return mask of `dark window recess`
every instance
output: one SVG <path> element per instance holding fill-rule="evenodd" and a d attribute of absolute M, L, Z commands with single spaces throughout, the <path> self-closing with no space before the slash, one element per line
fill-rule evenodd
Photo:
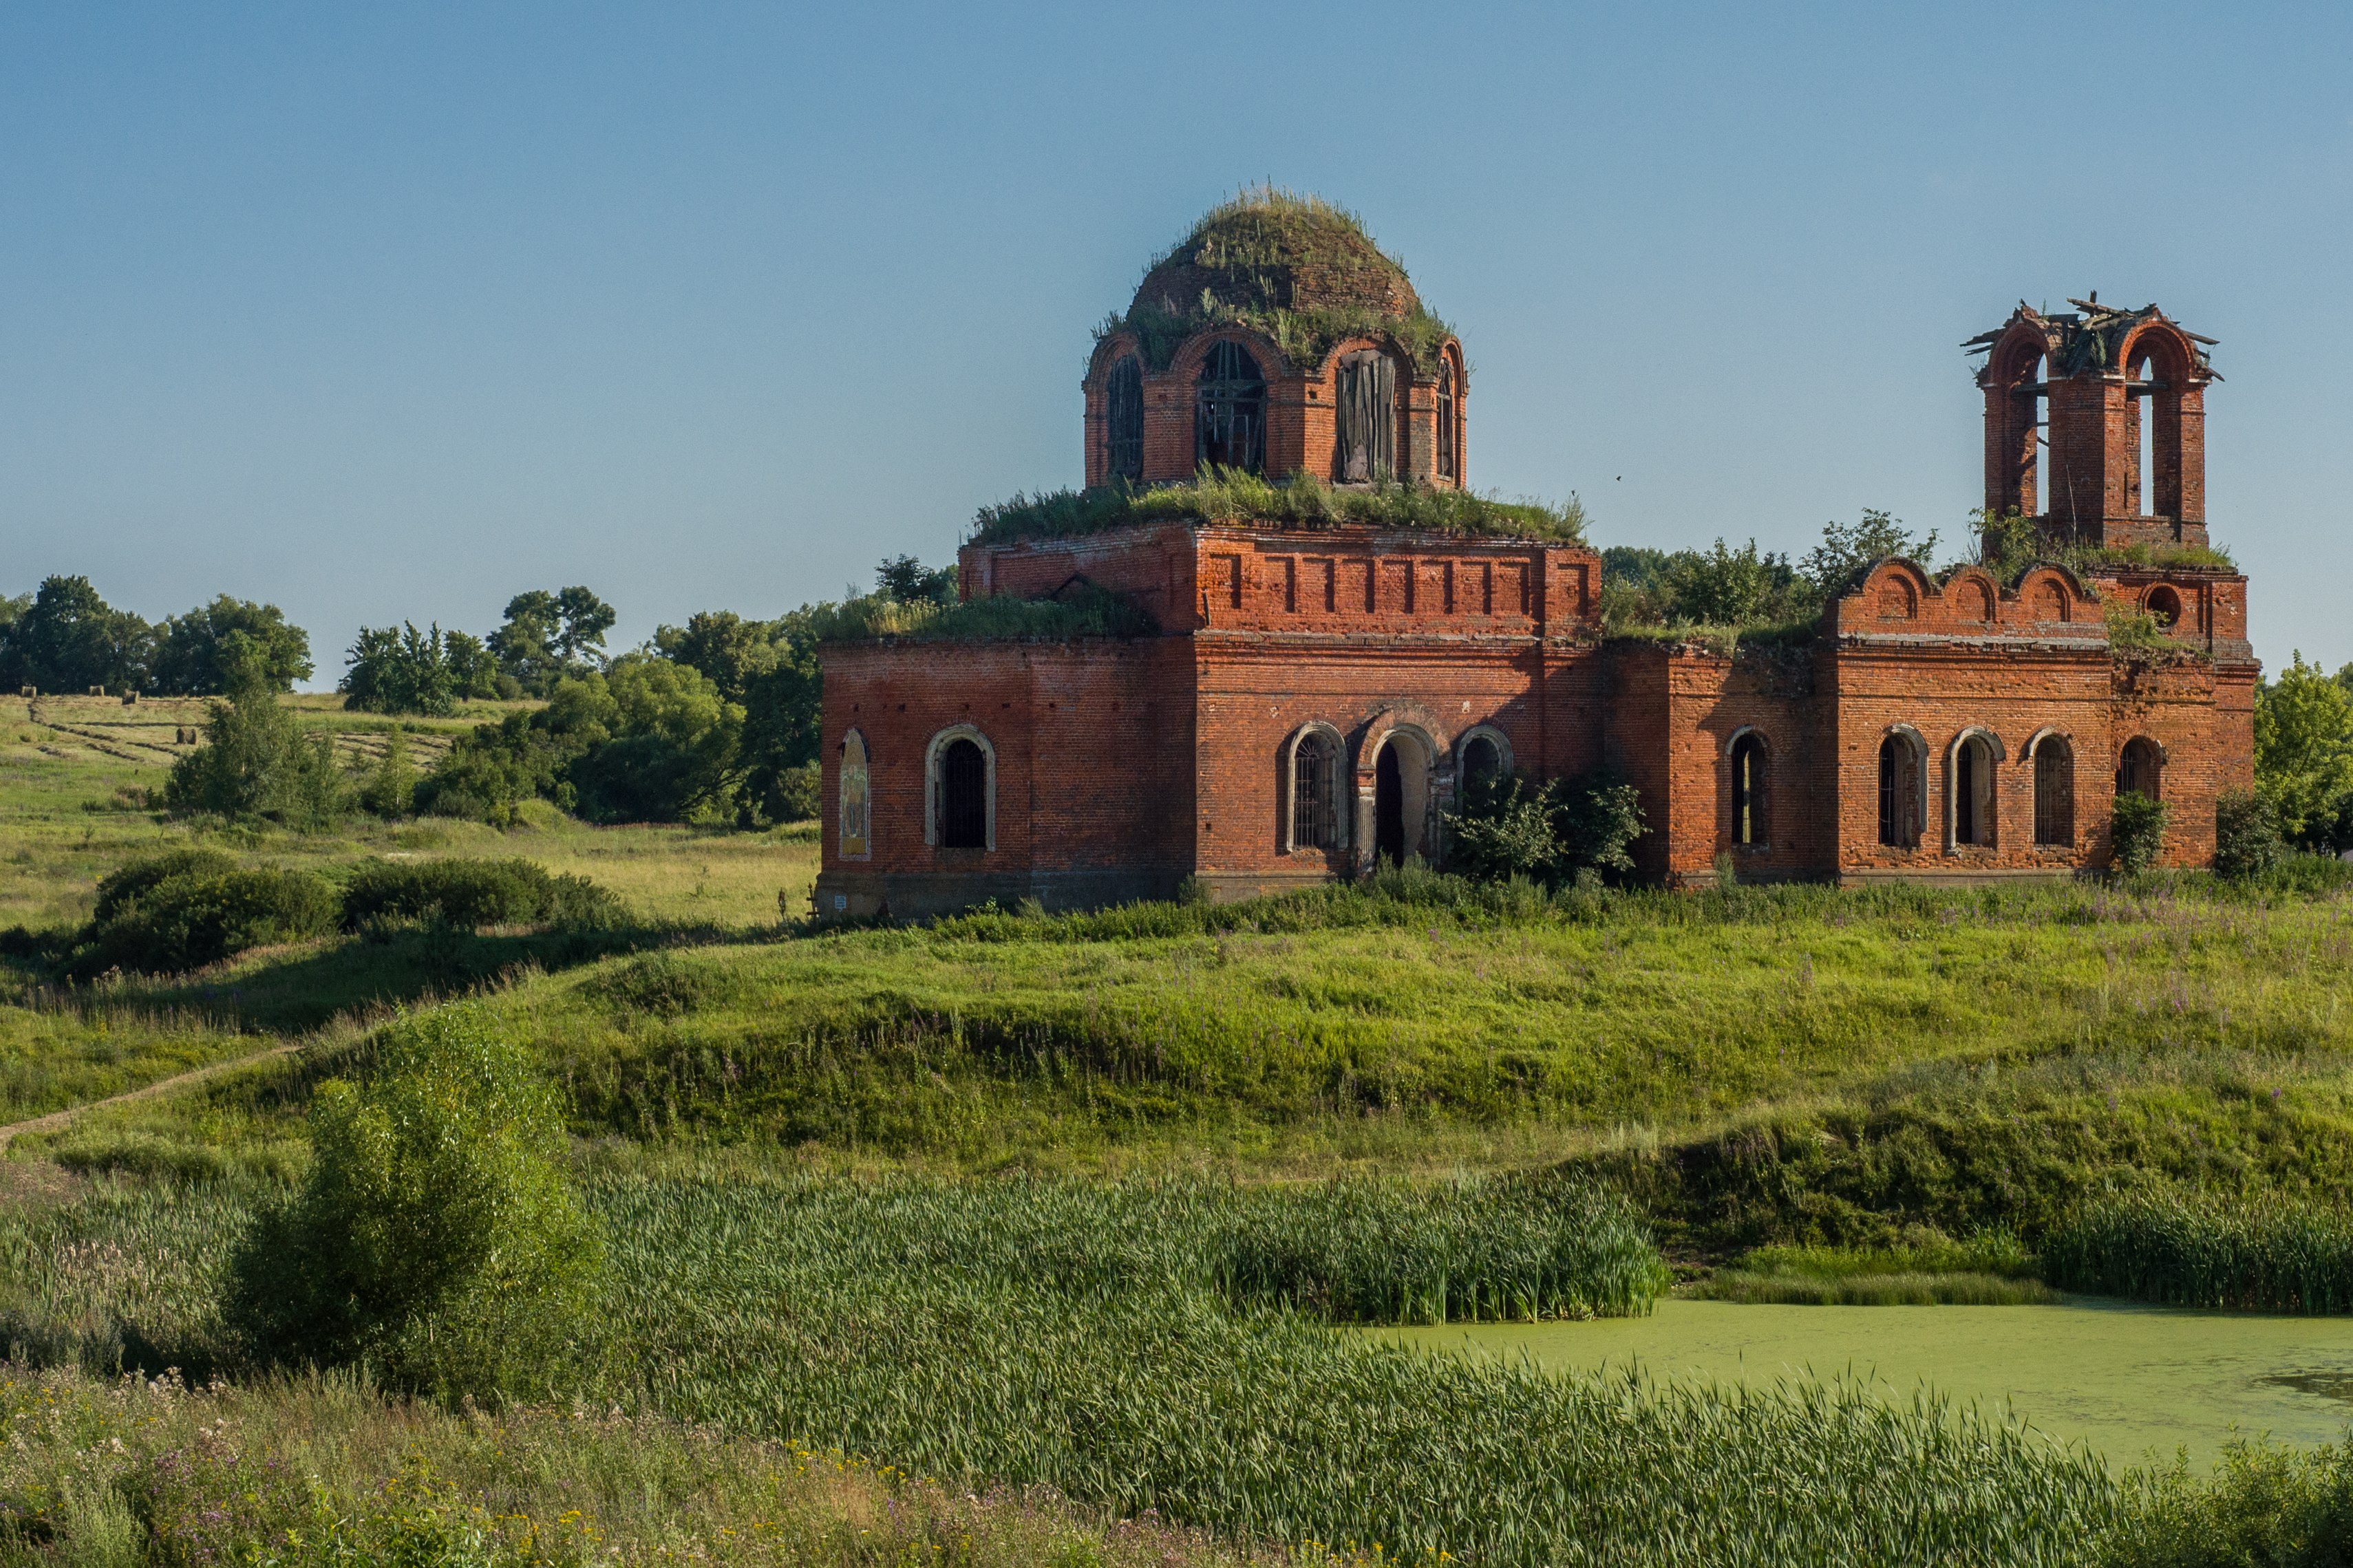
<path fill-rule="evenodd" d="M 1996 843 L 1994 795 L 1995 771 L 1991 747 L 1980 737 L 1971 737 L 1961 743 L 1955 759 L 1954 838 L 1956 844 L 1989 847 Z"/>
<path fill-rule="evenodd" d="M 1296 749 L 1293 784 L 1293 847 L 1300 849 L 1327 850 L 1338 847 L 1337 816 L 1335 806 L 1337 760 L 1328 741 L 1317 735 L 1303 739 Z"/>
<path fill-rule="evenodd" d="M 2161 757 L 2155 743 L 2145 737 L 2136 737 L 2125 746 L 2116 783 L 2116 793 L 2138 793 L 2153 802 L 2161 799 Z"/>
<path fill-rule="evenodd" d="M 1376 767 L 1376 851 L 1379 858 L 1392 864 L 1403 864 L 1406 853 L 1403 778 L 1398 747 L 1393 743 L 1385 743 L 1377 756 Z"/>
<path fill-rule="evenodd" d="M 1240 344 L 1228 341 L 1214 344 L 1204 361 L 1197 384 L 1197 461 L 1256 473 L 1263 468 L 1266 389 L 1263 376 L 1256 362 Z"/>
<path fill-rule="evenodd" d="M 957 739 L 944 748 L 940 760 L 940 843 L 944 848 L 987 848 L 987 761 L 981 748 L 970 739 Z"/>
<path fill-rule="evenodd" d="M 2036 749 L 2034 760 L 2035 843 L 2046 847 L 2069 847 L 2074 843 L 2073 762 L 2070 746 L 2057 736 L 2047 736 Z"/>
<path fill-rule="evenodd" d="M 1440 366 L 1437 395 L 1436 430 L 1436 471 L 1441 478 L 1459 479 L 1459 464 L 1457 453 L 1457 387 L 1454 369 L 1450 362 Z"/>
<path fill-rule="evenodd" d="M 1888 736 L 1883 742 L 1879 757 L 1879 841 L 1884 847 L 1909 848 L 1916 847 L 1921 830 L 1921 767 L 1918 749 L 1903 736 Z"/>
<path fill-rule="evenodd" d="M 1466 793 L 1475 796 L 1492 788 L 1500 779 L 1503 770 L 1500 750 L 1492 738 L 1482 735 L 1472 737 L 1463 749 L 1462 772 Z"/>
<path fill-rule="evenodd" d="M 1767 761 L 1763 742 L 1753 733 L 1736 738 L 1731 752 L 1732 791 L 1732 842 L 1744 847 L 1764 846 L 1769 842 L 1767 819 Z"/>
<path fill-rule="evenodd" d="M 1143 476 L 1144 412 L 1141 364 L 1134 355 L 1125 355 L 1114 364 L 1106 384 L 1106 415 L 1107 469 L 1110 478 L 1140 481 Z"/>
<path fill-rule="evenodd" d="M 1339 482 L 1364 483 L 1395 473 L 1395 367 L 1391 361 L 1378 351 L 1366 350 L 1343 355 L 1337 365 L 1336 439 L 1335 474 Z"/>

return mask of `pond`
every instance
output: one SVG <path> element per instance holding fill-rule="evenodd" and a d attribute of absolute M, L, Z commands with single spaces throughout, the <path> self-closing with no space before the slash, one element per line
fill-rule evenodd
<path fill-rule="evenodd" d="M 2084 1442 L 2116 1467 L 2165 1459 L 2185 1447 L 2197 1468 L 2210 1466 L 2232 1436 L 2268 1436 L 2298 1446 L 2339 1440 L 2353 1419 L 2353 1320 L 2200 1312 L 2073 1297 L 2055 1306 L 1810 1307 L 1668 1300 L 1650 1318 L 1530 1324 L 1462 1324 L 1379 1331 L 1422 1346 L 1529 1356 L 1545 1367 L 1590 1369 L 1637 1364 L 1660 1380 L 1767 1383 L 1788 1376 L 1853 1374 L 1875 1379 L 1891 1397 L 1907 1398 L 1924 1384 L 1957 1400 L 2008 1406 L 2037 1430 L 2064 1442 Z"/>

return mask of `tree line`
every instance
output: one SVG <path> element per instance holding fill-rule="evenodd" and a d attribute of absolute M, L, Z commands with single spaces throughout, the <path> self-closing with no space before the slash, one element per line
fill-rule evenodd
<path fill-rule="evenodd" d="M 278 606 L 218 595 L 214 601 L 156 623 L 108 605 L 86 576 L 52 575 L 31 593 L 0 599 L 0 689 L 78 694 L 101 688 L 108 694 L 220 696 L 249 684 L 284 692 L 313 672 L 308 633 L 288 622 Z"/>

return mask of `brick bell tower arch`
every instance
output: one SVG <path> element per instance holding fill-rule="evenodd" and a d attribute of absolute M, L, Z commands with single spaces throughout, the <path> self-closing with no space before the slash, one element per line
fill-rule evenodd
<path fill-rule="evenodd" d="M 1985 508 L 1993 519 L 2016 514 L 2032 518 L 2055 542 L 2116 547 L 2141 544 L 2206 547 L 2203 392 L 2216 379 L 2204 349 L 2217 341 L 2188 331 L 2153 304 L 2131 310 L 2101 305 L 2094 291 L 2070 312 L 2045 315 L 2021 302 L 2008 321 L 1963 345 L 1988 357 L 1977 378 L 1985 398 Z"/>

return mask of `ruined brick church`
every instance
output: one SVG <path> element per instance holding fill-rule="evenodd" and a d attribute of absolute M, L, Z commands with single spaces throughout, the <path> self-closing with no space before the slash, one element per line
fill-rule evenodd
<path fill-rule="evenodd" d="M 823 648 L 821 916 L 919 918 L 991 900 L 1068 908 L 1174 895 L 1188 878 L 1224 899 L 1362 875 L 1382 858 L 1447 862 L 1444 816 L 1465 781 L 1482 772 L 1544 780 L 1609 766 L 1638 786 L 1648 830 L 1633 847 L 1643 876 L 1669 886 L 1705 886 L 1725 864 L 1746 879 L 1997 881 L 2105 867 L 2113 799 L 2130 789 L 2168 803 L 2162 864 L 2210 862 L 2219 794 L 2252 784 L 2253 688 L 2244 578 L 2207 553 L 2202 426 L 2210 344 L 2151 307 L 2116 310 L 2094 298 L 2066 314 L 2019 309 L 1967 347 L 1983 355 L 1985 509 L 2029 517 L 2052 558 L 2008 574 L 1884 559 L 1827 606 L 1810 643 L 1725 652 L 1696 641 L 1612 636 L 1600 618 L 1601 558 L 1580 543 L 1512 535 L 1167 517 L 1062 537 L 977 538 L 959 552 L 963 599 L 1109 591 L 1149 616 L 1144 636 L 845 641 Z M 1354 486 L 1390 478 L 1444 492 L 1469 486 L 1468 376 L 1461 344 L 1422 306 L 1403 269 L 1328 207 L 1274 214 L 1247 199 L 1215 212 L 1147 275 L 1129 311 L 1105 326 L 1082 382 L 1088 486 L 1183 484 L 1205 465 Z M 2117 609 L 2135 611 L 2139 637 L 2112 636 Z"/>

